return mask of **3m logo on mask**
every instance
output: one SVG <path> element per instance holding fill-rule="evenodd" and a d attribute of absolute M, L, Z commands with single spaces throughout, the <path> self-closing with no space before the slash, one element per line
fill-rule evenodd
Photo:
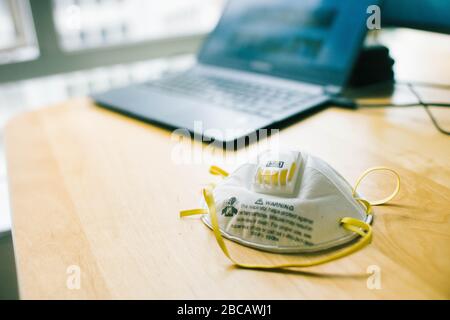
<path fill-rule="evenodd" d="M 284 161 L 269 161 L 266 163 L 266 167 L 270 167 L 283 168 L 284 164 Z"/>
<path fill-rule="evenodd" d="M 238 209 L 236 207 L 238 202 L 236 197 L 232 197 L 225 202 L 225 207 L 222 209 L 221 214 L 227 217 L 231 217 L 237 214 L 238 213 Z"/>

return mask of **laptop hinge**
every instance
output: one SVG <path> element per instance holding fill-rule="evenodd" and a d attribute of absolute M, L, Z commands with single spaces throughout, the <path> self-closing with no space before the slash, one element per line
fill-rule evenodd
<path fill-rule="evenodd" d="M 326 85 L 323 87 L 324 93 L 325 93 L 329 95 L 336 95 L 340 93 L 341 92 L 341 88 L 338 86 L 330 85 Z"/>

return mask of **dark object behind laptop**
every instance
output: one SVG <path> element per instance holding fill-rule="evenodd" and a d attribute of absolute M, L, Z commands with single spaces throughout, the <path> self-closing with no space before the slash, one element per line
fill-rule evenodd
<path fill-rule="evenodd" d="M 360 87 L 382 82 L 388 82 L 394 80 L 394 73 L 393 69 L 394 61 L 389 54 L 389 49 L 381 45 L 373 45 L 362 48 L 354 67 L 348 85 L 351 87 Z"/>

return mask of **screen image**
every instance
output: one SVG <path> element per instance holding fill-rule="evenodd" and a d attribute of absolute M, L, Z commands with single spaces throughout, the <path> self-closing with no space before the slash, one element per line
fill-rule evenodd
<path fill-rule="evenodd" d="M 219 24 L 206 41 L 198 58 L 202 62 L 275 75 L 283 77 L 319 83 L 328 83 L 340 85 L 345 81 L 366 32 L 367 7 L 375 2 L 364 0 L 247 0 L 243 1 L 233 0 L 228 3 Z"/>

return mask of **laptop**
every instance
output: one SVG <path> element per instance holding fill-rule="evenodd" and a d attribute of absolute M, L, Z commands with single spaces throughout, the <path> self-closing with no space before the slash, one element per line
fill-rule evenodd
<path fill-rule="evenodd" d="M 189 69 L 183 72 L 164 76 L 159 79 L 97 94 L 92 97 L 101 106 L 150 122 L 173 128 L 183 128 L 207 141 L 217 141 L 228 142 L 247 137 L 262 128 L 273 128 L 288 118 L 320 108 L 333 96 L 340 93 L 348 79 L 367 30 L 366 23 L 368 6 L 378 2 L 373 0 L 231 0 L 226 4 L 218 24 L 205 40 L 197 55 L 196 63 Z"/>

